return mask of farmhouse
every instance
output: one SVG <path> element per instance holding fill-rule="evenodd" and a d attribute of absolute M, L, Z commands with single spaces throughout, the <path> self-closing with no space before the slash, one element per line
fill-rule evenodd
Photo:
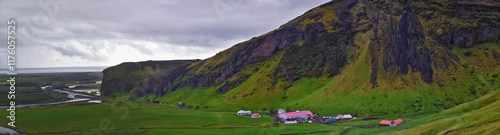
<path fill-rule="evenodd" d="M 243 115 L 247 116 L 252 114 L 251 111 L 247 111 L 241 110 L 237 112 L 237 115 Z"/>
<path fill-rule="evenodd" d="M 255 113 L 251 115 L 251 118 L 261 118 L 261 115 L 259 113 Z"/>
<path fill-rule="evenodd" d="M 402 123 L 403 123 L 403 120 L 401 119 L 396 119 L 398 120 L 390 121 L 386 120 L 382 120 L 379 124 L 379 125 L 388 126 L 397 126 Z"/>
<path fill-rule="evenodd" d="M 305 120 L 310 119 L 313 115 L 313 113 L 307 110 L 305 111 L 301 111 L 297 110 L 296 112 L 292 112 L 279 114 L 279 118 L 282 119 L 295 119 L 300 118 Z"/>

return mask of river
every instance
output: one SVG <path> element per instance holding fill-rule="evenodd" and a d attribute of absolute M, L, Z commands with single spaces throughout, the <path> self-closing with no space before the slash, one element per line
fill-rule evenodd
<path fill-rule="evenodd" d="M 12 129 L 1 126 L 0 127 L 0 134 L 5 134 L 16 135 L 23 134 L 21 133 L 20 133 Z"/>
<path fill-rule="evenodd" d="M 98 97 L 91 96 L 77 93 L 69 92 L 70 91 L 53 90 L 54 91 L 64 93 L 70 95 L 74 95 L 75 98 L 74 98 L 70 100 L 57 102 L 47 103 L 31 104 L 27 104 L 15 105 L 16 108 L 25 108 L 30 107 L 43 106 L 52 105 L 68 103 L 74 102 L 85 101 L 93 99 L 98 98 Z M 0 106 L 0 108 L 8 108 L 11 106 Z M 83 98 L 78 98 L 75 96 L 79 96 Z"/>

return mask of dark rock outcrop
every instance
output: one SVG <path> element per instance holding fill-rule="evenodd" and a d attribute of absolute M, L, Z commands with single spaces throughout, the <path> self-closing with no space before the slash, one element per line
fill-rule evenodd
<path fill-rule="evenodd" d="M 173 61 L 148 61 L 133 63 L 135 62 L 128 62 L 117 65 L 112 67 L 106 68 L 103 72 L 103 81 L 101 87 L 101 91 L 104 96 L 108 96 L 114 92 L 128 92 L 141 84 L 145 78 L 147 78 L 152 75 L 159 76 L 155 74 L 167 74 L 170 78 L 166 78 L 167 80 L 176 78 L 184 72 L 179 70 L 182 70 L 188 65 L 199 60 L 175 60 Z M 136 96 L 142 96 L 146 94 L 139 94 Z M 149 91 L 143 92 L 144 93 L 151 92 Z"/>

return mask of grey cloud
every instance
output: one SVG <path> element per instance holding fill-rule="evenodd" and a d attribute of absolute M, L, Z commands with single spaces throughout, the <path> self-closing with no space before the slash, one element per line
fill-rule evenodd
<path fill-rule="evenodd" d="M 50 48 L 66 56 L 77 57 L 98 62 L 107 60 L 108 55 L 103 53 L 113 52 L 112 48 L 117 45 L 109 45 L 106 50 L 102 42 L 85 42 L 89 41 L 145 41 L 154 42 L 160 45 L 170 44 L 180 47 L 194 47 L 215 53 L 220 50 L 232 46 L 235 41 L 244 41 L 272 30 L 310 9 L 328 1 L 326 0 L 311 1 L 295 0 L 258 0 L 254 1 L 234 0 L 152 0 L 146 1 L 140 0 L 74 0 L 58 6 L 58 11 L 55 15 L 48 18 L 49 23 L 41 27 L 35 27 L 39 35 L 29 41 L 20 41 L 27 46 L 38 45 Z M 45 10 L 37 3 L 40 1 L 16 0 L 5 0 L 0 2 L 0 22 L 5 22 L 9 17 L 26 18 L 28 22 L 36 12 Z M 163 52 L 157 51 L 136 43 L 118 43 L 124 46 L 134 48 L 143 54 L 158 55 Z M 68 41 L 77 41 L 83 43 L 87 48 L 76 45 L 61 45 Z M 230 9 L 225 12 L 217 12 L 220 7 Z M 0 27 L 0 31 L 6 31 L 5 27 Z M 0 38 L 0 42 L 6 42 L 5 38 Z"/>

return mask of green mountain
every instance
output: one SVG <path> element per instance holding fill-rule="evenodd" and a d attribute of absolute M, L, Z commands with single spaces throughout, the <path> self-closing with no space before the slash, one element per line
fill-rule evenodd
<path fill-rule="evenodd" d="M 264 110 L 279 108 L 286 108 L 290 110 L 307 109 L 323 114 L 353 113 L 357 115 L 409 114 L 438 112 L 478 98 L 500 88 L 500 15 L 500 2 L 459 0 L 455 1 L 440 0 L 436 1 L 403 1 L 333 0 L 310 10 L 273 31 L 240 43 L 207 59 L 199 61 L 153 61 L 122 64 L 105 69 L 101 89 L 104 96 L 122 96 L 141 101 L 159 101 L 172 105 L 182 102 L 197 108 L 216 110 L 237 110 L 241 108 Z"/>

